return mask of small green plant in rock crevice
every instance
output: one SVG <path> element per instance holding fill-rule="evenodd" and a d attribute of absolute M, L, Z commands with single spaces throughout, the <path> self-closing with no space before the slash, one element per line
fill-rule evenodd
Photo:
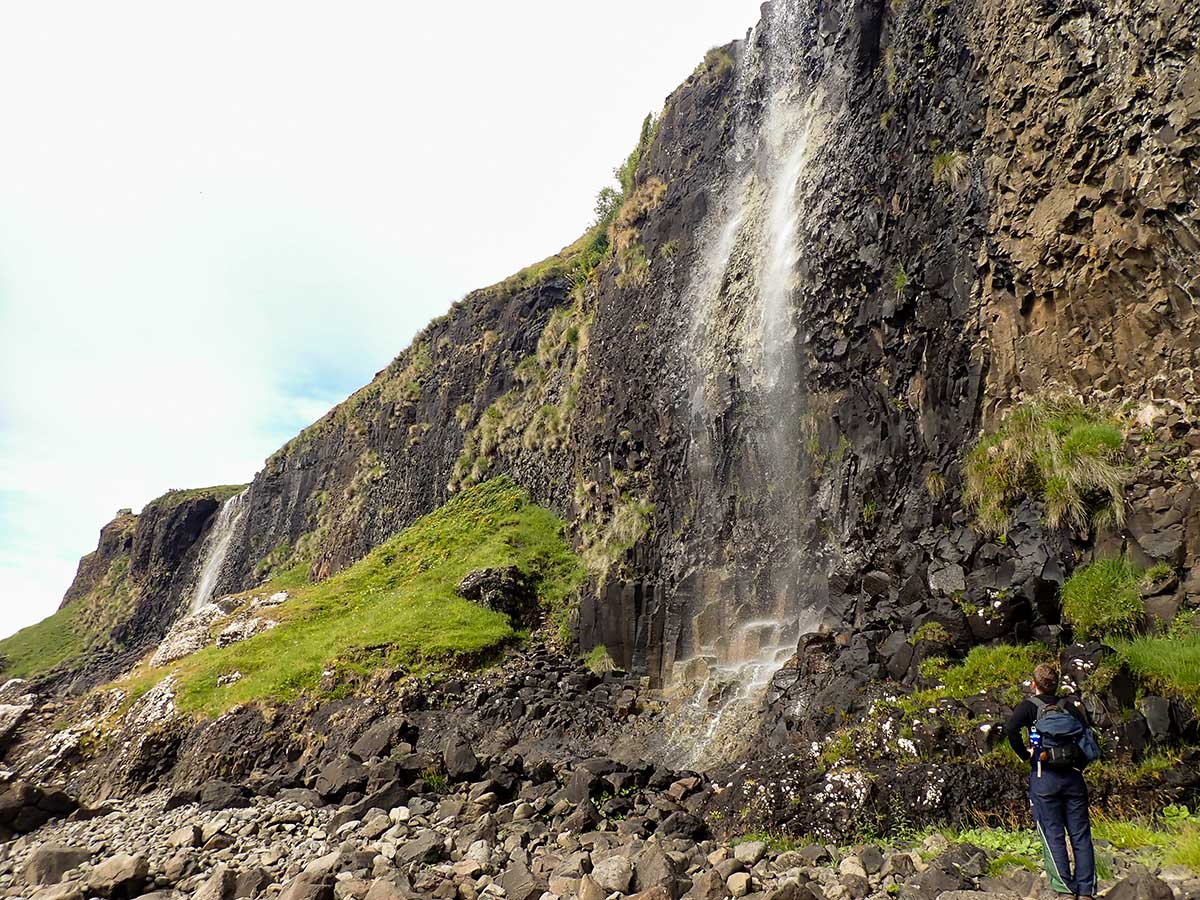
<path fill-rule="evenodd" d="M 958 150 L 948 150 L 935 155 L 932 164 L 932 171 L 933 181 L 936 186 L 947 187 L 957 192 L 962 190 L 966 186 L 969 160 L 966 154 Z"/>
<path fill-rule="evenodd" d="M 1103 411 L 1066 398 L 1040 398 L 1019 404 L 995 432 L 982 436 L 968 454 L 964 464 L 964 501 L 975 514 L 977 527 L 986 534 L 1001 535 L 1006 532 L 1014 509 L 1025 497 L 1043 502 L 1046 521 L 1051 527 L 1069 526 L 1081 529 L 1124 522 L 1124 489 L 1130 470 L 1122 456 L 1123 433 L 1119 423 Z"/>
<path fill-rule="evenodd" d="M 619 668 L 609 653 L 605 645 L 601 644 L 593 648 L 585 658 L 585 664 L 590 671 L 597 674 L 602 674 L 614 671 Z"/>

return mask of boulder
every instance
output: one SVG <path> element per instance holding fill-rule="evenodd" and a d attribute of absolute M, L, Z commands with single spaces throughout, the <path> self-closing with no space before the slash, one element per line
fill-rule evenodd
<path fill-rule="evenodd" d="M 376 879 L 371 885 L 364 900 L 409 900 L 411 893 L 399 885 L 396 881 L 386 877 Z"/>
<path fill-rule="evenodd" d="M 1173 900 L 1174 895 L 1169 885 L 1160 879 L 1147 872 L 1130 874 L 1113 886 L 1106 895 L 1107 900 Z"/>
<path fill-rule="evenodd" d="M 752 866 L 759 862 L 766 853 L 767 849 L 766 843 L 761 841 L 747 841 L 738 844 L 734 847 L 733 854 L 734 858 L 746 866 Z"/>
<path fill-rule="evenodd" d="M 139 896 L 144 890 L 149 872 L 149 866 L 147 858 L 141 855 L 118 854 L 96 865 L 88 874 L 87 885 L 89 891 L 114 900 L 128 900 Z"/>
<path fill-rule="evenodd" d="M 85 896 L 80 883 L 70 881 L 44 887 L 36 891 L 29 900 L 84 900 Z"/>
<path fill-rule="evenodd" d="M 607 894 L 601 886 L 589 875 L 584 875 L 580 880 L 578 895 L 579 900 L 606 900 Z"/>
<path fill-rule="evenodd" d="M 388 756 L 398 744 L 404 743 L 415 747 L 419 733 L 416 725 L 404 716 L 390 716 L 375 723 L 360 736 L 352 746 L 351 752 L 360 759 L 365 760 Z"/>
<path fill-rule="evenodd" d="M 166 840 L 166 846 L 173 848 L 194 848 L 202 845 L 202 830 L 194 824 L 189 824 L 183 826 L 170 834 Z"/>
<path fill-rule="evenodd" d="M 516 565 L 492 568 L 478 569 L 467 574 L 458 585 L 458 592 L 463 598 L 497 612 L 507 615 L 515 625 L 533 625 L 538 613 L 537 592 L 524 574 Z"/>
<path fill-rule="evenodd" d="M 690 889 L 685 896 L 689 900 L 722 900 L 729 895 L 725 880 L 716 869 L 709 869 L 695 876 Z M 780 900 L 810 900 L 810 898 L 785 898 Z"/>
<path fill-rule="evenodd" d="M 347 756 L 338 759 L 324 766 L 317 776 L 314 787 L 318 794 L 327 801 L 335 802 L 340 800 L 351 791 L 361 791 L 367 784 L 368 772 L 365 766 L 355 758 Z"/>
<path fill-rule="evenodd" d="M 31 853 L 26 862 L 22 872 L 25 882 L 31 885 L 55 885 L 61 882 L 65 873 L 88 861 L 91 857 L 90 852 L 80 847 L 54 843 L 48 843 L 40 846 Z"/>
<path fill-rule="evenodd" d="M 662 886 L 656 886 L 646 890 L 629 896 L 629 900 L 672 900 L 672 896 L 666 887 Z"/>
<path fill-rule="evenodd" d="M 614 855 L 598 862 L 594 861 L 591 876 L 599 886 L 608 893 L 617 892 L 624 894 L 628 892 L 633 875 L 633 868 L 628 858 L 618 855 Z"/>
<path fill-rule="evenodd" d="M 214 780 L 205 784 L 201 790 L 199 796 L 200 805 L 202 810 L 215 811 L 236 808 L 245 808 L 250 806 L 250 793 L 245 787 L 218 780 Z"/>
<path fill-rule="evenodd" d="M 672 900 L 677 900 L 690 886 L 682 877 L 682 867 L 671 858 L 657 841 L 651 841 L 634 860 L 634 875 L 632 887 L 639 892 L 644 892 L 654 887 L 662 887 L 666 889 Z"/>
<path fill-rule="evenodd" d="M 404 867 L 430 864 L 440 861 L 445 853 L 445 838 L 439 833 L 432 830 L 424 830 L 398 847 L 395 858 L 396 865 Z"/>
<path fill-rule="evenodd" d="M 237 878 L 235 874 L 228 866 L 221 864 L 216 867 L 210 876 L 193 896 L 192 900 L 232 900 L 237 894 Z"/>
<path fill-rule="evenodd" d="M 298 876 L 286 885 L 277 900 L 334 900 L 334 879 L 329 875 L 316 877 L 302 875 Z"/>
<path fill-rule="evenodd" d="M 469 741 L 459 732 L 453 732 L 448 738 L 443 751 L 443 761 L 448 778 L 452 781 L 461 781 L 473 778 L 480 768 L 480 764 Z"/>
<path fill-rule="evenodd" d="M 744 897 L 751 892 L 752 878 L 750 874 L 746 872 L 735 872 L 726 879 L 726 884 L 732 897 L 737 898 Z"/>
<path fill-rule="evenodd" d="M 790 879 L 766 895 L 764 900 L 825 900 L 824 896 L 810 884 L 802 884 L 794 879 Z"/>
<path fill-rule="evenodd" d="M 546 882 L 535 876 L 523 862 L 518 859 L 509 865 L 499 880 L 500 886 L 504 889 L 507 900 L 537 900 L 548 887 Z"/>

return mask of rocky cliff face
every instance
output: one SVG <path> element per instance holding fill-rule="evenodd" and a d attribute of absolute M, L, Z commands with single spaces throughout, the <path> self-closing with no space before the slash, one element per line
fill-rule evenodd
<path fill-rule="evenodd" d="M 1181 570 L 1166 605 L 1200 604 L 1193 563 L 1200 552 L 1200 513 L 1194 483 L 1200 439 L 1196 366 L 1200 172 L 1200 8 L 1173 0 L 1049 4 L 1026 0 L 902 3 L 775 1 L 746 40 L 714 52 L 670 98 L 645 142 L 612 232 L 613 248 L 590 277 L 577 277 L 579 247 L 463 300 L 364 388 L 280 450 L 255 478 L 217 585 L 222 593 L 243 589 L 300 564 L 317 580 L 338 571 L 465 485 L 504 472 L 567 519 L 594 575 L 582 595 L 574 634 L 585 649 L 603 643 L 620 663 L 661 682 L 674 678 L 678 660 L 801 650 L 774 679 L 781 717 L 795 733 L 853 715 L 869 682 L 916 677 L 909 636 L 931 621 L 949 630 L 957 653 L 982 640 L 1058 636 L 1057 590 L 1066 573 L 1093 554 L 1128 548 L 1142 563 L 1167 562 Z M 1020 396 L 1058 386 L 1137 411 L 1136 437 L 1145 447 L 1125 528 L 1088 536 L 1043 526 L 1036 503 L 1019 510 L 1003 543 L 973 530 L 960 496 L 962 450 Z M 159 635 L 181 611 L 181 585 L 195 579 L 194 548 L 216 506 L 139 517 L 130 555 L 146 586 L 121 635 L 130 646 Z M 819 667 L 796 638 L 818 624 L 842 636 Z M 964 608 L 1005 598 L 991 619 L 965 616 Z M 101 558 L 127 537 L 116 522 L 102 537 Z M 100 563 L 83 563 L 79 591 Z"/>

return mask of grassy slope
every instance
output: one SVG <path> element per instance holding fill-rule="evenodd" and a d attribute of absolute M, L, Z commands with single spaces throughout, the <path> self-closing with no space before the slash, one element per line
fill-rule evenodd
<path fill-rule="evenodd" d="M 162 669 L 140 671 L 132 679 L 135 694 L 172 673 L 179 677 L 178 702 L 182 709 L 201 714 L 217 714 L 235 705 L 256 700 L 286 701 L 317 687 L 323 672 L 333 670 L 341 682 L 385 664 L 420 671 L 481 660 L 517 636 L 507 618 L 457 597 L 455 586 L 469 570 L 513 564 L 537 579 L 540 600 L 550 607 L 563 603 L 582 577 L 582 568 L 563 538 L 563 522 L 550 512 L 532 503 L 521 489 L 504 477 L 469 489 L 380 546 L 350 568 L 319 584 L 294 586 L 287 603 L 267 613 L 281 625 L 247 641 L 220 649 L 214 646 Z M 229 687 L 218 687 L 217 679 L 234 671 L 242 672 L 242 679 Z"/>
<path fill-rule="evenodd" d="M 106 641 L 110 630 L 130 606 L 131 596 L 127 579 L 128 555 L 122 555 L 113 561 L 104 577 L 88 595 L 80 598 L 41 622 L 25 628 L 0 642 L 0 654 L 8 661 L 2 673 L 4 678 L 28 678 L 40 675 Z"/>
<path fill-rule="evenodd" d="M 76 602 L 57 612 L 43 621 L 22 630 L 0 642 L 0 653 L 8 660 L 2 677 L 28 678 L 49 670 L 59 663 L 82 652 L 88 645 L 88 641 L 77 626 L 78 614 L 81 608 Z"/>

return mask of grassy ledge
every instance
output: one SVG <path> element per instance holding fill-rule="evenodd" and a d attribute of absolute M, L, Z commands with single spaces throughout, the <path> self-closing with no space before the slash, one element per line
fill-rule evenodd
<path fill-rule="evenodd" d="M 534 581 L 541 603 L 551 610 L 568 602 L 584 572 L 564 539 L 562 522 L 553 513 L 531 502 L 523 490 L 504 477 L 470 488 L 380 546 L 351 567 L 319 584 L 294 586 L 286 604 L 263 612 L 280 625 L 251 639 L 223 648 L 209 647 L 168 667 L 137 670 L 126 683 L 135 697 L 171 673 L 178 678 L 177 703 L 182 710 L 199 715 L 216 715 L 238 704 L 257 701 L 286 702 L 330 682 L 345 688 L 379 667 L 400 668 L 415 673 L 482 662 L 518 636 L 507 617 L 459 598 L 455 588 L 464 575 L 477 568 L 515 565 Z M 229 686 L 218 686 L 218 679 L 238 671 L 242 678 Z M 278 586 L 274 584 L 253 592 L 256 597 Z"/>

